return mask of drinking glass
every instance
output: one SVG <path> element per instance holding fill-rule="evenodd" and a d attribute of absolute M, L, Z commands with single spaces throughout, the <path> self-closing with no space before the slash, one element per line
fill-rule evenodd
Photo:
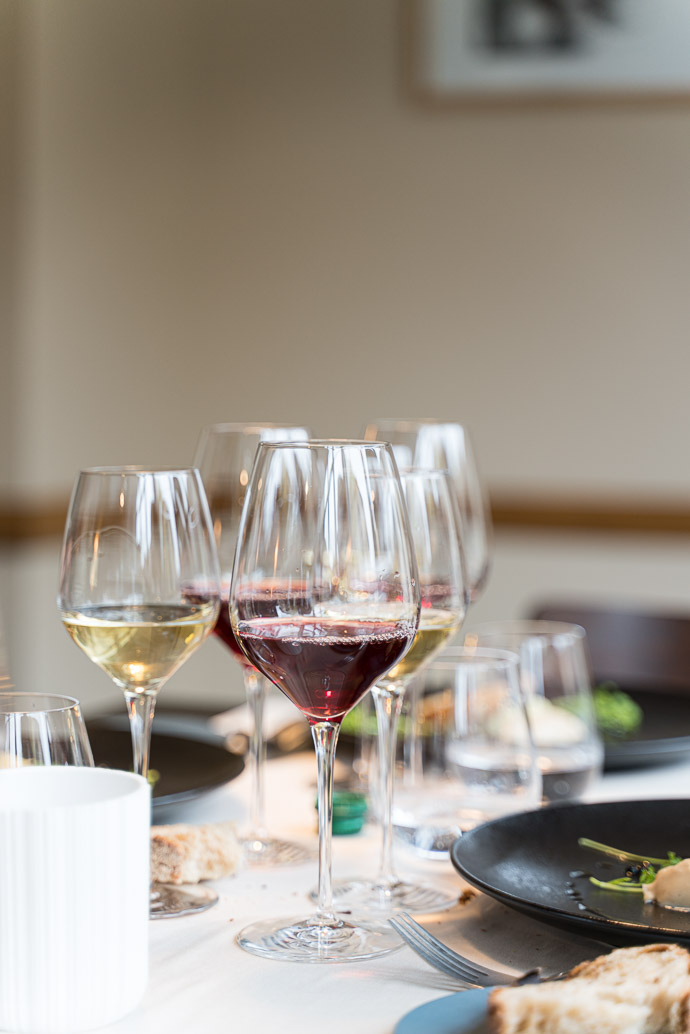
<path fill-rule="evenodd" d="M 490 509 L 479 474 L 468 430 L 460 424 L 432 419 L 402 419 L 380 418 L 368 424 L 364 435 L 367 440 L 383 440 L 392 444 L 399 467 L 410 467 L 448 470 L 459 512 L 458 525 L 466 570 L 466 576 L 471 602 L 476 601 L 481 594 L 488 578 L 492 540 Z"/>
<path fill-rule="evenodd" d="M 532 741 L 520 685 L 519 656 L 508 651 L 453 647 L 426 670 L 422 692 L 412 692 L 408 719 L 415 748 L 405 751 L 396 788 L 393 820 L 396 837 L 424 857 L 447 859 L 450 846 L 463 833 L 481 823 L 515 812 L 539 807 L 541 799 L 541 776 Z"/>
<path fill-rule="evenodd" d="M 196 469 L 163 470 L 123 467 L 85 469 L 77 477 L 69 509 L 62 552 L 58 604 L 65 627 L 77 646 L 124 691 L 131 729 L 135 773 L 147 777 L 151 729 L 157 694 L 165 682 L 204 641 L 215 624 L 220 604 L 218 561 L 209 511 L 200 475 Z M 185 891 L 159 886 L 152 901 L 152 914 L 155 918 L 201 910 L 216 902 L 218 896 L 207 888 Z"/>
<path fill-rule="evenodd" d="M 260 444 L 244 504 L 232 584 L 230 608 L 233 631 L 250 661 L 289 697 L 305 716 L 311 728 L 318 760 L 319 884 L 317 912 L 309 917 L 256 923 L 239 933 L 238 945 L 260 956 L 310 962 L 334 962 L 370 958 L 398 948 L 401 942 L 386 922 L 335 915 L 332 908 L 331 871 L 332 799 L 334 753 L 342 718 L 388 670 L 399 662 L 414 639 L 419 619 L 420 599 L 414 555 L 402 491 L 392 451 L 386 444 L 343 441 L 317 441 L 291 444 Z"/>
<path fill-rule="evenodd" d="M 12 768 L 30 765 L 54 765 L 93 766 L 94 762 L 90 744 L 78 701 L 71 697 L 53 694 L 11 692 L 0 692 L 0 768 Z"/>
<path fill-rule="evenodd" d="M 411 682 L 457 633 L 466 613 L 467 595 L 456 515 L 448 473 L 444 471 L 422 470 L 402 470 L 401 476 L 418 570 L 421 598 L 420 623 L 411 648 L 401 661 L 379 679 L 372 689 L 377 719 L 379 774 L 378 799 L 380 807 L 383 836 L 378 874 L 374 879 L 357 878 L 338 883 L 334 889 L 334 899 L 339 909 L 362 908 L 388 914 L 400 910 L 430 912 L 447 908 L 457 902 L 457 896 L 435 888 L 401 879 L 396 873 L 393 864 L 393 784 L 398 726 L 405 692 Z"/>
<path fill-rule="evenodd" d="M 251 785 L 249 829 L 242 842 L 245 859 L 251 865 L 271 865 L 303 862 L 311 853 L 297 843 L 283 840 L 270 835 L 266 827 L 264 781 L 265 745 L 263 722 L 266 680 L 249 661 L 238 645 L 232 629 L 227 605 L 239 523 L 247 487 L 257 448 L 260 442 L 305 441 L 310 433 L 303 427 L 269 424 L 251 424 L 221 423 L 207 426 L 202 431 L 196 451 L 195 462 L 202 476 L 212 517 L 220 562 L 222 606 L 214 631 L 242 666 L 245 689 L 252 718 L 252 731 L 249 747 L 249 756 Z"/>
<path fill-rule="evenodd" d="M 603 746 L 598 733 L 591 690 L 592 680 L 585 631 L 581 626 L 545 621 L 511 621 L 481 624 L 466 633 L 465 646 L 507 649 L 519 655 L 522 687 L 543 781 L 543 804 L 578 798 L 584 795 L 600 774 L 603 766 Z"/>

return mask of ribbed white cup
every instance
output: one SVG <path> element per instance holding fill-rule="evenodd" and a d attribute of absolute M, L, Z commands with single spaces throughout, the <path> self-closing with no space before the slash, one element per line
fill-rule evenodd
<path fill-rule="evenodd" d="M 148 977 L 150 790 L 145 779 L 126 772 L 85 767 L 36 767 L 0 771 L 0 1029 L 23 1034 L 71 1034 L 112 1023 L 135 1008 L 143 995 Z"/>

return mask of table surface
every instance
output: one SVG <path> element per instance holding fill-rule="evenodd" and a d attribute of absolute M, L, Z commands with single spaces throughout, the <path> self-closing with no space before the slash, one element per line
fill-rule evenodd
<path fill-rule="evenodd" d="M 104 1029 L 113 1034 L 220 1034 L 232 1029 L 302 1034 L 327 1024 L 329 1034 L 389 1034 L 403 1014 L 428 1001 L 459 989 L 457 984 L 419 959 L 408 947 L 366 964 L 313 965 L 266 960 L 245 953 L 234 942 L 239 929 L 259 918 L 306 915 L 313 909 L 307 895 L 316 883 L 317 869 L 315 861 L 277 869 L 244 869 L 235 876 L 213 883 L 220 895 L 219 903 L 204 914 L 150 923 L 150 980 L 145 998 L 135 1013 Z M 424 921 L 449 943 L 480 960 L 492 960 L 520 971 L 540 964 L 558 971 L 598 953 L 591 945 L 512 911 L 480 894 L 474 900 Z M 307 753 L 268 762 L 266 774 L 267 813 L 271 831 L 315 846 L 315 759 Z M 690 785 L 690 760 L 660 767 L 605 774 L 586 799 L 595 801 L 686 796 Z M 155 821 L 196 823 L 234 819 L 241 826 L 247 812 L 249 776 L 246 770 L 237 780 L 188 804 L 166 809 Z M 333 859 L 334 878 L 375 874 L 381 834 L 369 826 L 361 835 L 334 838 Z M 420 878 L 461 894 L 465 886 L 448 861 L 423 861 L 401 848 L 395 857 L 398 874 Z"/>

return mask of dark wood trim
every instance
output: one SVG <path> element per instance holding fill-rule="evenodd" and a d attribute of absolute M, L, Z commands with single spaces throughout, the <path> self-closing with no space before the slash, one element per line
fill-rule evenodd
<path fill-rule="evenodd" d="M 491 498 L 492 517 L 497 529 L 513 529 L 554 531 L 627 533 L 651 535 L 690 535 L 690 501 L 651 501 L 631 498 L 613 500 L 593 497 L 521 496 L 495 491 Z M 0 505 L 0 544 L 6 545 L 62 537 L 68 505 L 66 498 L 42 503 L 16 503 Z"/>
<path fill-rule="evenodd" d="M 51 501 L 46 503 L 18 504 L 20 503 L 0 504 L 0 543 L 7 544 L 51 538 L 60 538 L 63 534 L 68 506 L 68 501 L 64 499 Z"/>
<path fill-rule="evenodd" d="M 649 534 L 673 534 L 690 535 L 690 500 L 686 503 L 678 501 L 650 501 L 631 498 L 611 500 L 582 497 L 532 497 L 503 495 L 499 492 L 492 494 L 492 513 L 496 527 L 533 529 Z"/>

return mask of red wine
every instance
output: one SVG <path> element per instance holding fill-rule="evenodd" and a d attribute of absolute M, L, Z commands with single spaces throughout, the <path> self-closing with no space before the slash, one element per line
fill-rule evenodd
<path fill-rule="evenodd" d="M 400 659 L 414 637 L 415 627 L 412 623 L 399 626 L 383 621 L 344 621 L 335 619 L 308 617 L 307 618 L 259 619 L 241 622 L 236 632 L 253 664 L 288 696 L 297 707 L 311 720 L 340 722 L 344 716 L 364 695 L 373 684 Z"/>
<path fill-rule="evenodd" d="M 314 600 L 318 601 L 319 597 L 318 591 L 312 590 L 311 596 L 307 596 L 303 583 L 297 583 L 288 589 L 280 585 L 274 585 L 268 590 L 248 592 L 240 599 L 244 608 L 251 607 L 251 613 L 257 617 L 274 617 L 277 610 L 297 615 L 310 613 Z M 214 631 L 217 636 L 233 653 L 242 664 L 248 667 L 252 666 L 241 648 L 233 631 L 230 619 L 228 602 L 229 596 L 229 586 L 223 586 L 220 612 Z"/>
<path fill-rule="evenodd" d="M 231 625 L 227 598 L 223 598 L 218 618 L 213 631 L 224 644 L 230 649 L 240 662 L 248 667 L 251 667 L 250 663 L 240 647 L 235 636 Z"/>

